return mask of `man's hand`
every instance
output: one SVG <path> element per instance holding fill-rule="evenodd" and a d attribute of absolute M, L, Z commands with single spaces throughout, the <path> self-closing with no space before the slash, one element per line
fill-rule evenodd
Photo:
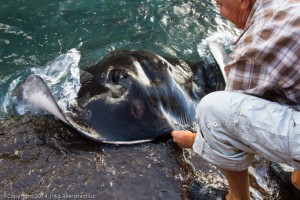
<path fill-rule="evenodd" d="M 171 136 L 172 134 L 173 140 L 174 142 L 178 144 L 181 148 L 192 148 L 193 145 L 195 140 L 196 134 L 189 131 L 185 131 L 184 130 L 180 131 L 172 131 Z"/>

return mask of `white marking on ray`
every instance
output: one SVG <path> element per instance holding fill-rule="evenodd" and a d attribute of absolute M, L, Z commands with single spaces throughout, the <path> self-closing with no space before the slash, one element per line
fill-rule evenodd
<path fill-rule="evenodd" d="M 149 79 L 145 73 L 142 67 L 138 61 L 133 61 L 133 65 L 134 65 L 136 69 L 138 74 L 137 75 L 138 79 L 145 85 L 150 85 L 150 83 L 151 83 Z"/>
<path fill-rule="evenodd" d="M 184 78 L 186 77 L 190 77 L 192 76 L 189 72 L 185 70 L 181 67 L 176 67 L 170 63 L 164 58 L 159 55 L 156 55 L 157 57 L 165 63 L 172 69 L 174 76 L 173 76 L 176 80 L 176 81 L 180 83 L 184 83 L 186 79 Z"/>

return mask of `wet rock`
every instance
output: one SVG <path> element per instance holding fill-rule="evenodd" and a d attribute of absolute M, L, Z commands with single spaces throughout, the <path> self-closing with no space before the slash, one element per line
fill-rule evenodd
<path fill-rule="evenodd" d="M 168 138 L 161 141 L 143 144 L 119 146 L 99 143 L 87 139 L 71 128 L 59 121 L 47 116 L 37 116 L 23 115 L 0 120 L 0 195 L 33 195 L 46 198 L 60 198 L 79 199 L 83 196 L 87 199 L 162 199 L 166 200 L 181 199 L 191 199 L 188 190 L 189 183 L 195 178 L 203 180 L 210 184 L 226 187 L 223 176 L 215 167 L 203 160 L 189 149 L 181 149 Z M 252 187 L 251 194 L 254 199 L 285 199 L 289 193 L 281 189 L 277 182 L 271 178 L 268 169 L 269 163 L 258 157 L 250 170 Z"/>

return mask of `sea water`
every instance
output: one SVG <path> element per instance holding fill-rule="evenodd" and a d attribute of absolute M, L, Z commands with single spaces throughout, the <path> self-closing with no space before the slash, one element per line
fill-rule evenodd
<path fill-rule="evenodd" d="M 55 0 L 51 1 L 29 0 L 22 0 L 8 1 L 0 0 L 0 114 L 0 118 L 6 117 L 16 113 L 13 101 L 13 94 L 19 84 L 29 76 L 33 74 L 38 74 L 44 79 L 54 94 L 63 110 L 67 109 L 74 98 L 80 86 L 78 69 L 83 69 L 95 63 L 108 53 L 119 49 L 132 50 L 147 50 L 165 56 L 171 56 L 190 61 L 209 60 L 207 44 L 207 40 L 217 40 L 230 49 L 232 40 L 238 33 L 231 23 L 220 16 L 215 1 L 203 0 L 180 1 L 176 0 L 123 0 L 119 1 L 103 0 Z"/>

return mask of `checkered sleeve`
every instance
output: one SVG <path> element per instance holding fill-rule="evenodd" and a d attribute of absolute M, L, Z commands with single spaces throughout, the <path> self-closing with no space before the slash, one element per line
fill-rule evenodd
<path fill-rule="evenodd" d="M 300 2 L 295 0 L 281 1 L 283 0 L 263 0 L 256 9 L 243 34 L 239 39 L 235 47 L 234 53 L 231 55 L 233 60 L 224 68 L 227 75 L 228 81 L 226 88 L 228 91 L 236 90 L 255 95 L 268 99 L 293 106 L 298 110 L 300 103 L 300 11 Z"/>

